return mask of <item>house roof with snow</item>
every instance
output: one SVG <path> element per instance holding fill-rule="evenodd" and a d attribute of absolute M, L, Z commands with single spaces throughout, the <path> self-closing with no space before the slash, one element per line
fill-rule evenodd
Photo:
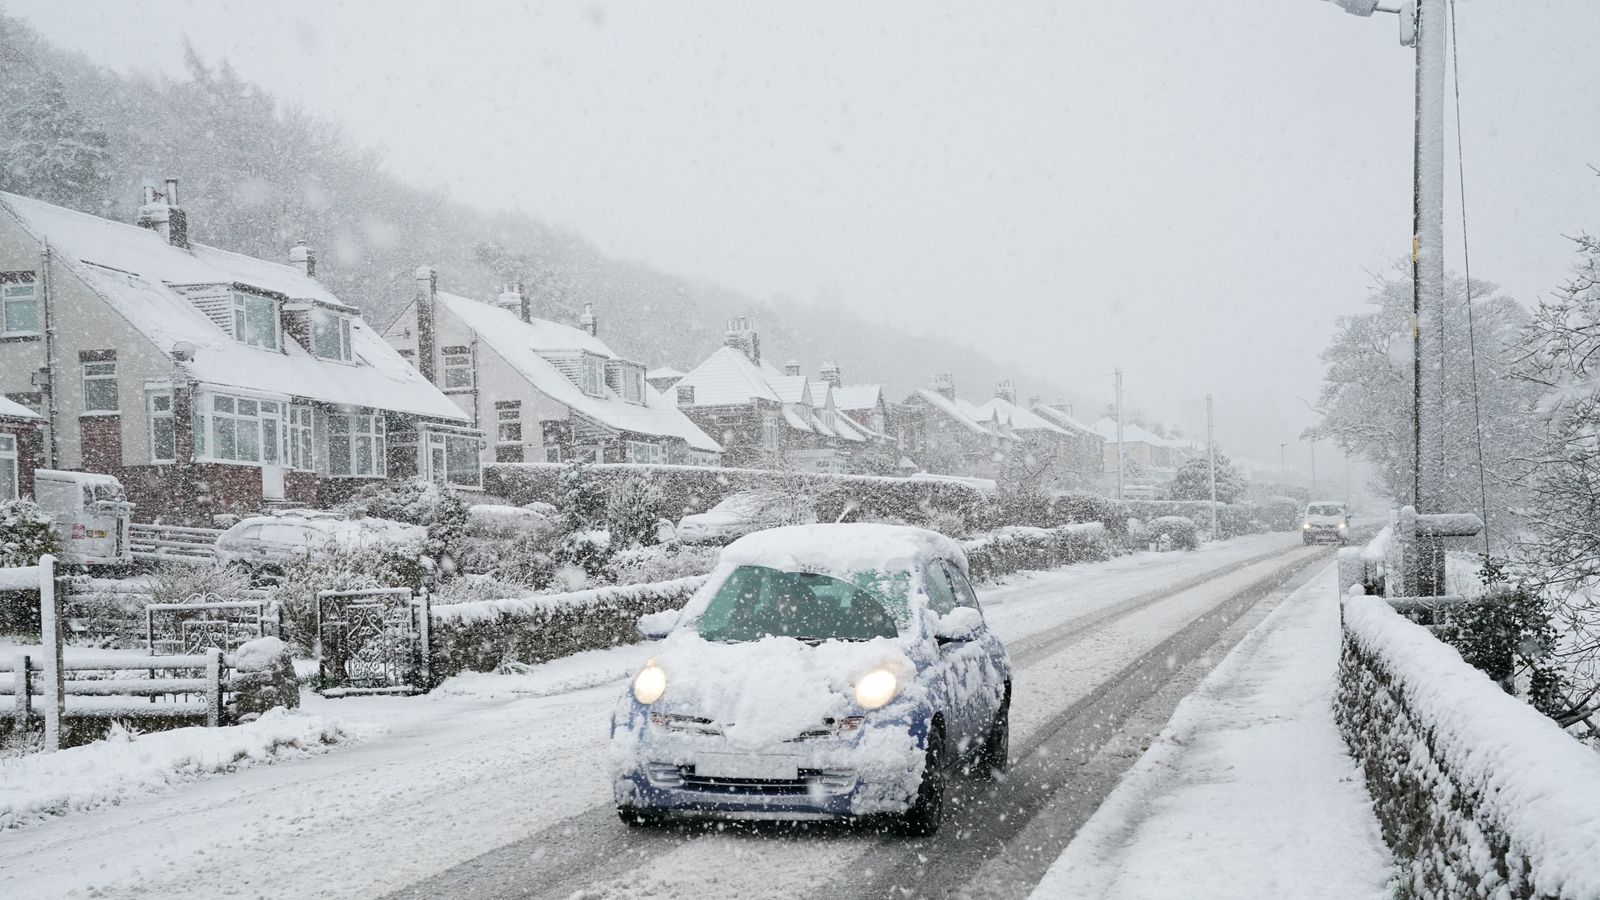
<path fill-rule="evenodd" d="M 998 432 L 984 424 L 967 410 L 977 409 L 967 402 L 948 398 L 934 389 L 919 389 L 912 395 L 913 399 L 919 398 L 924 401 L 931 407 L 941 412 L 971 432 L 986 436 L 996 436 Z"/>
<path fill-rule="evenodd" d="M 73 211 L 9 193 L 0 193 L 0 206 L 37 240 L 44 242 L 95 293 L 170 358 L 174 345 L 185 341 L 195 349 L 190 359 L 173 362 L 196 382 L 217 387 L 245 389 L 341 405 L 360 406 L 466 423 L 465 414 L 359 317 L 350 317 L 352 363 L 318 358 L 285 333 L 282 351 L 253 346 L 235 339 L 177 288 L 188 286 L 244 286 L 276 294 L 289 301 L 312 302 L 344 310 L 349 309 L 323 285 L 294 268 L 199 244 L 187 249 L 174 246 L 153 230 Z"/>
<path fill-rule="evenodd" d="M 694 406 L 733 406 L 747 404 L 756 399 L 783 402 L 769 383 L 766 374 L 739 349 L 723 346 L 678 382 L 677 387 L 690 387 L 694 389 Z"/>
<path fill-rule="evenodd" d="M 0 418 L 37 420 L 42 418 L 41 416 L 25 406 L 0 395 Z"/>
<path fill-rule="evenodd" d="M 1013 430 L 1024 431 L 1040 431 L 1070 436 L 1074 433 L 1068 429 L 1046 419 L 1028 409 L 1019 406 L 1001 397 L 994 397 L 977 408 L 981 411 L 994 414 L 1001 421 L 1008 423 Z"/>
<path fill-rule="evenodd" d="M 1035 402 L 1028 411 L 1060 427 L 1089 436 L 1099 438 L 1104 438 L 1094 427 L 1080 421 L 1064 410 L 1048 404 Z"/>
<path fill-rule="evenodd" d="M 650 380 L 671 379 L 680 379 L 686 374 L 672 367 L 665 366 L 651 369 L 646 373 L 646 378 Z"/>
<path fill-rule="evenodd" d="M 612 429 L 656 436 L 682 438 L 691 448 L 718 453 L 722 448 L 683 414 L 674 403 L 646 383 L 644 389 L 645 404 L 629 403 L 607 385 L 601 385 L 599 396 L 587 394 L 543 354 L 581 350 L 611 360 L 622 360 L 601 339 L 579 328 L 537 318 L 525 321 L 508 309 L 441 291 L 437 295 L 438 303 L 490 347 L 534 387 L 576 413 Z"/>
<path fill-rule="evenodd" d="M 881 385 L 855 385 L 834 387 L 832 392 L 836 409 L 851 411 L 876 408 L 883 400 L 883 391 Z"/>
<path fill-rule="evenodd" d="M 1174 446 L 1170 440 L 1162 437 L 1136 424 L 1125 422 L 1123 426 L 1123 440 L 1128 443 L 1141 442 L 1156 446 L 1170 447 Z M 1094 431 L 1105 437 L 1108 442 L 1116 443 L 1117 425 L 1115 420 L 1109 417 L 1098 419 L 1094 426 Z"/>

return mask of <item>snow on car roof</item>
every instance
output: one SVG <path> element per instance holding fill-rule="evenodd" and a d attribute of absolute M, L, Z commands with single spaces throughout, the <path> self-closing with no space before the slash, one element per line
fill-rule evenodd
<path fill-rule="evenodd" d="M 942 534 L 914 527 L 864 523 L 845 523 L 787 526 L 759 531 L 736 540 L 722 551 L 721 562 L 726 565 L 759 565 L 791 571 L 848 572 L 910 568 L 932 557 L 954 561 L 963 572 L 967 571 L 966 556 L 957 543 Z"/>

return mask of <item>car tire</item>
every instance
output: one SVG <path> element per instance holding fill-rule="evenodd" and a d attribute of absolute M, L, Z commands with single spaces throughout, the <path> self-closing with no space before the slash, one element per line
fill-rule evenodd
<path fill-rule="evenodd" d="M 1009 715 L 1010 689 L 1008 684 L 1002 704 L 994 718 L 984 744 L 970 767 L 970 772 L 980 778 L 993 779 L 1007 771 L 1009 764 Z"/>
<path fill-rule="evenodd" d="M 659 812 L 626 805 L 617 805 L 616 810 L 621 821 L 631 827 L 640 828 L 654 827 L 660 825 L 664 820 L 664 815 Z"/>
<path fill-rule="evenodd" d="M 907 836 L 924 837 L 935 835 L 942 824 L 946 781 L 944 736 L 942 728 L 936 724 L 930 728 L 925 757 L 925 765 L 914 803 L 898 821 L 896 831 Z"/>

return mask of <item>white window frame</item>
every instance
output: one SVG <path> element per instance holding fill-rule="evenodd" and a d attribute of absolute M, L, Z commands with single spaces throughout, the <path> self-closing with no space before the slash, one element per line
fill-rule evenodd
<path fill-rule="evenodd" d="M 287 402 L 274 398 L 206 391 L 196 394 L 193 413 L 193 457 L 198 461 L 251 466 L 276 466 L 284 464 Z M 222 454 L 222 434 L 228 434 L 231 447 L 227 455 Z M 241 449 L 248 445 L 253 445 L 253 454 L 244 454 Z M 243 435 L 250 435 L 251 441 L 240 441 Z"/>
<path fill-rule="evenodd" d="M 317 358 L 345 362 L 353 361 L 351 318 L 347 315 L 313 305 L 310 316 L 310 335 L 311 351 Z M 322 340 L 332 328 L 332 341 L 336 344 L 335 355 L 330 356 L 323 353 Z"/>
<path fill-rule="evenodd" d="M 83 392 L 83 409 L 86 414 L 120 414 L 120 394 L 117 384 L 116 362 L 113 360 L 80 362 Z M 109 382 L 115 401 L 111 407 L 91 406 L 91 384 L 98 386 Z"/>
<path fill-rule="evenodd" d="M 232 308 L 235 339 L 249 346 L 275 351 L 281 350 L 281 310 L 277 300 L 266 295 L 234 290 L 232 294 Z M 269 345 L 261 342 L 262 336 L 252 332 L 250 309 L 252 303 L 269 305 L 271 310 L 272 332 Z"/>
<path fill-rule="evenodd" d="M 458 489 L 482 490 L 482 455 L 483 441 L 478 435 L 446 430 L 425 428 L 422 452 L 427 478 L 438 484 Z M 462 454 L 463 458 L 471 460 L 473 481 L 459 481 L 452 478 L 451 461 L 453 451 Z M 442 449 L 444 454 L 444 472 L 434 468 L 432 451 L 436 448 Z"/>
<path fill-rule="evenodd" d="M 41 334 L 41 314 L 37 287 L 33 272 L 28 272 L 0 273 L 0 336 L 29 336 Z M 31 306 L 32 328 L 15 328 L 12 322 L 12 307 L 24 304 Z"/>
<path fill-rule="evenodd" d="M 307 404 L 290 404 L 288 411 L 287 430 L 287 451 L 284 458 L 288 468 L 300 471 L 314 472 L 316 468 L 313 408 Z"/>
<path fill-rule="evenodd" d="M 777 449 L 779 445 L 779 419 L 780 413 L 776 411 L 764 410 L 761 414 L 760 430 L 761 434 L 761 447 L 768 449 Z"/>
<path fill-rule="evenodd" d="M 467 390 L 475 388 L 475 370 L 472 351 L 469 347 L 465 352 L 446 352 L 442 353 L 441 387 L 446 390 Z M 459 378 L 464 375 L 464 379 Z"/>
<path fill-rule="evenodd" d="M 20 473 L 18 440 L 16 435 L 9 433 L 0 433 L 0 500 L 12 500 L 20 497 Z"/>
<path fill-rule="evenodd" d="M 170 464 L 176 462 L 176 425 L 173 393 L 170 389 L 149 391 L 147 395 L 147 413 L 151 460 L 153 464 Z M 168 454 L 160 453 L 161 438 L 160 431 L 165 428 Z M 166 409 L 161 409 L 163 401 Z"/>
<path fill-rule="evenodd" d="M 365 408 L 358 408 L 350 411 L 332 412 L 327 415 L 327 453 L 329 476 L 336 478 L 387 478 L 387 455 L 388 443 L 385 417 L 381 411 Z M 369 449 L 369 466 L 364 469 L 358 465 L 360 458 L 359 449 L 364 445 Z"/>
<path fill-rule="evenodd" d="M 580 388 L 587 395 L 597 397 L 604 396 L 605 382 L 604 374 L 605 358 L 595 354 L 583 352 L 580 362 Z"/>
<path fill-rule="evenodd" d="M 497 407 L 496 412 L 496 443 L 503 445 L 521 445 L 524 441 L 524 431 L 521 413 L 520 401 L 512 401 L 517 403 L 517 406 Z M 516 437 L 507 437 L 507 427 L 514 429 Z"/>
<path fill-rule="evenodd" d="M 642 441 L 628 440 L 626 444 L 627 462 L 641 464 L 663 464 L 666 460 L 666 449 L 659 444 Z"/>

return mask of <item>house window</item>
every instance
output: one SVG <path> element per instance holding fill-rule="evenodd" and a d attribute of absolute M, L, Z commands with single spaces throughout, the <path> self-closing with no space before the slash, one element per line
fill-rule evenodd
<path fill-rule="evenodd" d="M 300 404 L 289 406 L 287 460 L 290 468 L 303 471 L 315 471 L 315 462 L 313 448 L 313 412 L 311 406 Z"/>
<path fill-rule="evenodd" d="M 253 464 L 280 465 L 284 459 L 283 440 L 287 430 L 283 423 L 288 405 L 280 401 L 216 394 L 196 395 L 193 419 L 194 458 L 199 459 Z"/>
<path fill-rule="evenodd" d="M 0 434 L 0 500 L 16 499 L 19 495 L 19 470 L 17 440 L 16 436 L 11 434 Z"/>
<path fill-rule="evenodd" d="M 116 373 L 116 363 L 111 361 L 81 363 L 82 369 L 84 400 L 84 411 L 88 413 L 115 413 L 120 411 L 119 406 Z"/>
<path fill-rule="evenodd" d="M 661 464 L 665 462 L 666 452 L 665 447 L 653 443 L 638 441 L 626 441 L 627 461 L 631 463 L 648 464 Z"/>
<path fill-rule="evenodd" d="M 176 461 L 175 436 L 175 424 L 173 406 L 173 395 L 169 390 L 149 393 L 148 400 L 148 411 L 151 457 L 153 463 L 171 463 Z"/>
<path fill-rule="evenodd" d="M 247 345 L 275 351 L 279 349 L 279 317 L 277 300 L 263 295 L 235 291 L 233 295 L 234 337 Z"/>
<path fill-rule="evenodd" d="M 695 387 L 692 385 L 681 385 L 676 387 L 677 404 L 680 406 L 691 406 L 695 405 Z"/>
<path fill-rule="evenodd" d="M 623 392 L 623 399 L 627 402 L 635 404 L 644 404 L 644 378 L 642 370 L 632 367 L 625 367 L 622 374 Z"/>
<path fill-rule="evenodd" d="M 21 334 L 38 334 L 41 330 L 34 274 L 29 272 L 0 273 L 0 334 L 10 335 Z"/>
<path fill-rule="evenodd" d="M 474 385 L 474 377 L 470 347 L 445 347 L 443 354 L 443 387 L 447 389 L 458 388 L 471 389 Z"/>
<path fill-rule="evenodd" d="M 314 308 L 311 316 L 312 342 L 313 353 L 320 358 L 349 362 L 352 358 L 351 333 L 351 323 L 349 317 L 318 308 Z"/>
<path fill-rule="evenodd" d="M 602 396 L 604 384 L 604 358 L 596 355 L 585 353 L 582 358 L 582 381 L 580 386 L 584 393 L 593 396 Z"/>
<path fill-rule="evenodd" d="M 779 426 L 778 413 L 774 411 L 766 411 L 761 414 L 761 446 L 768 449 L 776 449 L 779 445 Z"/>
<path fill-rule="evenodd" d="M 386 473 L 387 440 L 384 416 L 379 413 L 364 409 L 351 413 L 337 413 L 328 415 L 328 451 L 330 476 L 338 477 L 383 477 Z"/>
<path fill-rule="evenodd" d="M 523 439 L 523 429 L 521 421 L 520 401 L 511 401 L 497 404 L 497 442 L 502 443 L 521 443 Z"/>

